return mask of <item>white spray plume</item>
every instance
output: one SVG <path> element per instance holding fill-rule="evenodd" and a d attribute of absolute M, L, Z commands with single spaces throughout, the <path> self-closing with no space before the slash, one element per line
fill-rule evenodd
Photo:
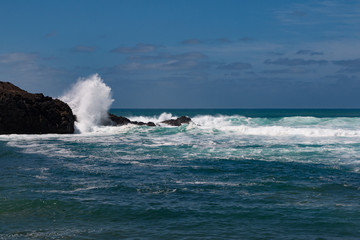
<path fill-rule="evenodd" d="M 76 84 L 63 96 L 60 99 L 65 102 L 68 103 L 77 118 L 77 122 L 75 122 L 75 126 L 80 133 L 92 131 L 95 126 L 99 126 L 107 120 L 108 116 L 108 111 L 113 101 L 111 93 L 111 88 L 107 86 L 99 76 L 97 73 L 86 78 L 79 78 Z"/>

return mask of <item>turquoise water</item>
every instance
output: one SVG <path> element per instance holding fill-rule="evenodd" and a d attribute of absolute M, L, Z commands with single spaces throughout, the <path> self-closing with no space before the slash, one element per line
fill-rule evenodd
<path fill-rule="evenodd" d="M 91 132 L 71 135 L 0 135 L 0 239 L 360 239 L 360 110 L 179 110 L 163 109 L 159 110 L 111 109 L 112 113 L 129 117 L 132 121 L 152 121 L 158 123 L 167 118 L 184 115 L 190 116 L 195 123 L 178 127 L 163 126 L 151 127 L 146 126 L 94 127 Z"/>

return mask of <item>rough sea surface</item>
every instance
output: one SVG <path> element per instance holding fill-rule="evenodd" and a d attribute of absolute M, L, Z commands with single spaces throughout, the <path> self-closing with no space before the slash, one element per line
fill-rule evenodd
<path fill-rule="evenodd" d="M 128 125 L 120 127 L 93 127 L 87 132 L 70 135 L 0 135 L 0 239 L 355 239 L 360 239 L 360 110 L 147 110 L 127 110 L 111 109 L 112 113 L 127 117 L 134 121 L 151 121 L 158 123 L 168 118 L 186 115 L 192 118 L 194 123 L 178 127 L 162 126 L 153 127 Z"/>

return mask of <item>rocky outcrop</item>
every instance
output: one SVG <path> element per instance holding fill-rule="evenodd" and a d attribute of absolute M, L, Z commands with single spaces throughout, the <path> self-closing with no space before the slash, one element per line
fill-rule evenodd
<path fill-rule="evenodd" d="M 189 117 L 183 116 L 180 117 L 176 119 L 175 119 L 166 120 L 160 123 L 164 123 L 172 126 L 181 126 L 183 123 L 188 124 L 192 121 Z"/>
<path fill-rule="evenodd" d="M 131 122 L 129 119 L 124 117 L 115 115 L 110 113 L 108 113 L 109 117 L 109 120 L 110 118 L 111 122 L 105 125 L 113 125 L 120 126 L 128 124 Z"/>
<path fill-rule="evenodd" d="M 156 124 L 152 122 L 144 123 L 145 122 L 132 121 L 129 119 L 121 116 L 117 116 L 113 114 L 109 113 L 109 118 L 111 121 L 111 123 L 106 125 L 113 125 L 120 126 L 128 124 L 131 124 L 143 126 L 143 125 L 150 126 L 156 126 Z M 173 126 L 182 126 L 180 125 L 184 123 L 186 124 L 190 123 L 192 121 L 189 117 L 183 116 L 180 117 L 176 119 L 174 119 L 166 120 L 160 123 L 162 123 L 167 124 Z"/>
<path fill-rule="evenodd" d="M 0 82 L 0 134 L 37 134 L 54 133 L 65 134 L 74 132 L 74 124 L 75 118 L 70 107 L 65 103 L 57 99 L 53 99 L 42 94 L 32 94 L 27 92 L 8 82 Z"/>
<path fill-rule="evenodd" d="M 151 126 L 156 126 L 155 123 L 151 122 L 147 122 L 147 123 L 135 121 L 131 121 L 130 123 L 135 125 L 144 126 L 142 125 Z"/>
<path fill-rule="evenodd" d="M 153 122 L 143 123 L 145 122 L 132 121 L 127 118 L 121 116 L 117 116 L 113 114 L 109 113 L 109 118 L 112 122 L 113 123 L 112 125 L 120 126 L 128 124 L 132 124 L 141 126 L 145 125 L 150 126 L 156 126 Z"/>

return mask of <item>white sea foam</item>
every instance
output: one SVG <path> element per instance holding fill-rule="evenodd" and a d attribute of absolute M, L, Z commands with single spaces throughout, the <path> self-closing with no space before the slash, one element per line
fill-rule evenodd
<path fill-rule="evenodd" d="M 153 122 L 158 124 L 162 122 L 163 121 L 168 120 L 173 118 L 177 118 L 177 116 L 173 116 L 171 113 L 167 113 L 165 112 L 157 116 L 150 116 L 152 117 L 146 116 L 132 116 L 128 118 L 132 120 L 132 121 L 149 122 Z"/>
<path fill-rule="evenodd" d="M 80 171 L 93 171 L 93 165 L 97 162 L 118 162 L 153 167 L 148 161 L 152 159 L 161 159 L 162 163 L 156 162 L 156 164 L 164 165 L 181 160 L 189 160 L 206 158 L 217 159 L 255 159 L 265 161 L 304 162 L 312 162 L 326 164 L 330 166 L 348 165 L 358 171 L 360 163 L 358 145 L 360 141 L 360 130 L 357 122 L 359 118 L 327 118 L 322 119 L 295 117 L 271 119 L 259 118 L 252 118 L 234 115 L 230 116 L 218 115 L 199 115 L 192 118 L 194 123 L 180 127 L 170 127 L 166 125 L 153 127 L 128 125 L 118 127 L 114 126 L 93 126 L 91 132 L 85 132 L 81 134 L 67 135 L 50 134 L 46 135 L 0 135 L 0 141 L 6 141 L 8 146 L 18 148 L 25 153 L 42 154 L 58 160 L 66 167 Z M 144 117 L 143 121 L 153 121 L 157 123 L 164 119 L 173 118 L 170 114 L 165 113 L 151 117 Z M 80 164 L 68 163 L 65 158 L 71 158 L 88 159 Z M 90 148 L 84 152 L 85 146 L 96 146 L 96 149 Z M 47 175 L 38 174 L 39 178 Z M 202 184 L 200 180 L 197 184 Z M 175 151 L 174 155 L 171 151 Z M 101 168 L 97 167 L 97 171 Z"/>
<path fill-rule="evenodd" d="M 192 117 L 193 123 L 178 129 L 177 138 L 180 132 L 188 132 L 188 134 L 199 134 L 198 136 L 205 134 L 208 136 L 216 134 L 224 137 L 249 136 L 289 137 L 295 136 L 310 138 L 326 138 L 330 139 L 339 137 L 351 139 L 352 138 L 360 139 L 360 118 L 325 118 L 303 117 L 289 117 L 277 119 L 256 118 L 252 118 L 236 115 L 229 116 L 221 115 L 212 116 L 210 115 L 200 115 Z M 166 112 L 159 115 L 151 116 L 143 116 L 129 117 L 132 121 L 153 122 L 161 126 L 153 127 L 141 127 L 131 124 L 119 127 L 115 126 L 101 126 L 101 119 L 108 115 L 105 107 L 102 108 L 102 115 L 96 114 L 96 108 L 90 108 L 90 111 L 75 111 L 78 115 L 79 122 L 75 123 L 83 137 L 90 136 L 106 136 L 130 133 L 135 135 L 139 132 L 145 132 L 149 134 L 161 134 L 163 128 L 174 128 L 165 124 L 158 124 L 167 119 L 178 117 Z M 58 138 L 60 135 L 54 134 L 46 135 L 4 135 L 0 136 L 0 140 L 24 140 L 47 139 Z M 110 90 L 101 80 L 98 76 L 93 76 L 92 80 L 100 81 L 101 85 L 106 89 Z M 63 140 L 74 138 L 77 136 L 67 135 L 61 135 Z M 106 95 L 108 107 L 111 100 L 108 95 Z M 172 136 L 173 141 L 166 143 L 167 144 L 176 141 Z M 341 140 L 346 142 L 346 139 Z"/>
<path fill-rule="evenodd" d="M 59 98 L 69 104 L 69 105 L 77 118 L 77 122 L 75 124 L 76 129 L 81 133 L 93 131 L 93 128 L 100 125 L 106 121 L 108 117 L 107 113 L 113 101 L 111 94 L 111 88 L 107 86 L 99 76 L 98 73 L 87 78 L 80 78 L 76 84 L 63 96 Z"/>
<path fill-rule="evenodd" d="M 253 135 L 278 137 L 285 136 L 294 136 L 315 137 L 360 137 L 360 131 L 345 130 L 341 129 L 315 128 L 300 128 L 294 127 L 272 126 L 262 126 L 252 127 L 241 125 L 243 126 L 225 126 L 217 127 L 218 130 L 236 135 Z"/>
<path fill-rule="evenodd" d="M 360 137 L 360 132 L 357 127 L 356 121 L 360 119 L 346 118 L 342 118 L 342 120 L 325 118 L 324 119 L 309 117 L 289 117 L 278 120 L 278 119 L 271 120 L 262 118 L 251 118 L 240 116 L 226 116 L 220 115 L 216 116 L 204 115 L 193 117 L 193 121 L 199 129 L 205 130 L 216 130 L 221 131 L 227 134 L 240 135 L 250 135 L 269 136 L 273 137 L 290 136 L 317 137 Z"/>

